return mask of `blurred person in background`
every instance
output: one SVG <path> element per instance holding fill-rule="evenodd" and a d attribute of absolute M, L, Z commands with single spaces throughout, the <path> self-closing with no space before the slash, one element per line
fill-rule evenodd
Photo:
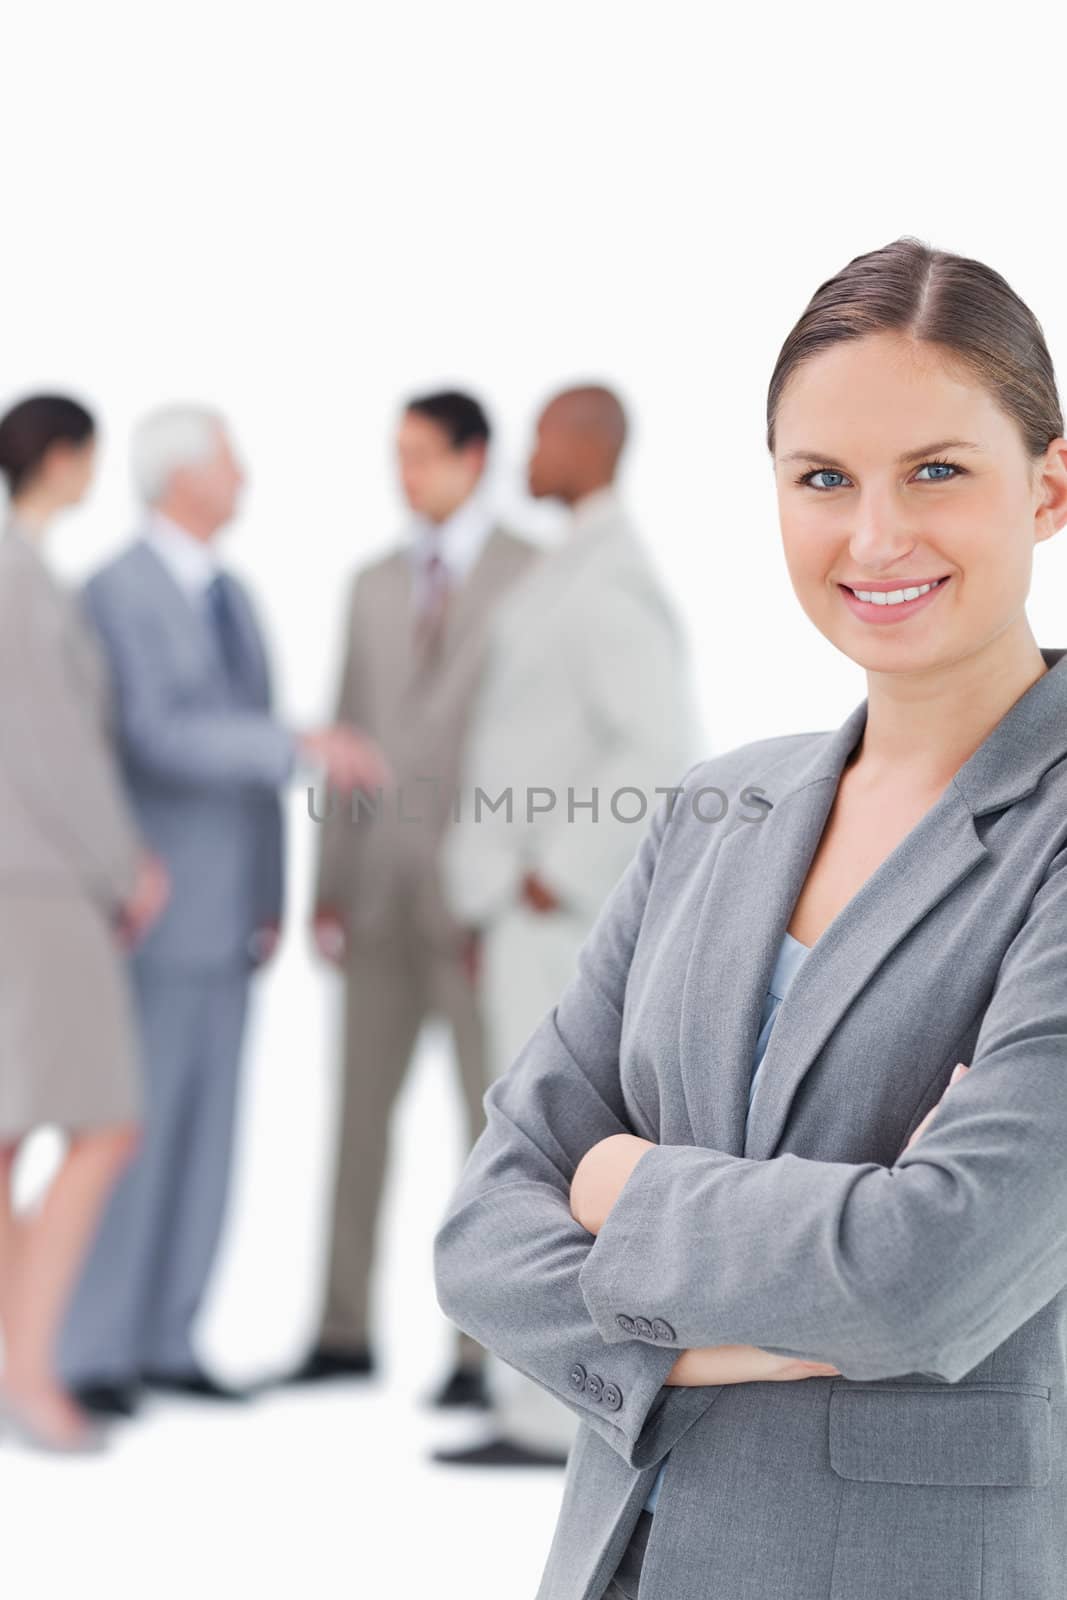
<path fill-rule="evenodd" d="M 144 848 L 125 800 L 111 742 L 108 674 L 103 654 L 74 597 L 51 573 L 41 553 L 54 516 L 84 499 L 93 475 L 96 442 L 93 416 L 72 398 L 44 395 L 23 400 L 0 419 L 0 470 L 10 497 L 0 549 L 0 1317 L 4 1338 L 3 1411 L 20 1435 L 34 1445 L 61 1451 L 96 1449 L 105 1437 L 58 1380 L 54 1356 L 55 1334 L 98 1214 L 136 1144 L 142 1105 L 136 1026 L 123 955 L 160 913 L 168 891 L 164 869 Z M 66 1153 L 45 1195 L 32 1214 L 15 1214 L 13 1172 L 24 1139 L 45 1124 L 66 1134 Z"/>
<path fill-rule="evenodd" d="M 241 1048 L 252 975 L 272 954 L 279 936 L 283 886 L 283 832 L 279 790 L 296 771 L 324 769 L 330 782 L 343 790 L 380 780 L 386 770 L 372 746 L 345 728 L 295 733 L 274 713 L 267 657 L 254 610 L 244 586 L 220 564 L 216 542 L 236 511 L 245 476 L 222 417 L 206 407 L 170 404 L 140 422 L 133 440 L 133 474 L 146 511 L 139 536 L 89 581 L 84 598 L 110 659 L 116 687 L 119 743 L 129 794 L 142 831 L 167 864 L 174 892 L 165 913 L 133 956 L 133 976 L 144 1045 L 149 1100 L 143 1145 L 114 1191 L 66 1319 L 60 1346 L 61 1371 L 87 1408 L 111 1415 L 132 1415 L 144 1386 L 223 1400 L 241 1396 L 202 1370 L 193 1333 L 218 1243 L 229 1183 Z"/>
<path fill-rule="evenodd" d="M 485 483 L 491 427 L 480 403 L 466 394 L 447 390 L 412 399 L 401 413 L 396 442 L 401 487 L 413 519 L 401 544 L 357 574 L 351 588 L 336 718 L 366 731 L 383 747 L 396 783 L 373 816 L 335 806 L 321 826 L 314 931 L 319 953 L 342 968 L 345 986 L 342 1109 L 325 1302 L 315 1344 L 293 1381 L 369 1374 L 377 1365 L 368 1327 L 369 1288 L 391 1113 L 425 1018 L 441 1017 L 451 1030 L 470 1144 L 485 1125 L 481 1102 L 488 1084 L 481 1020 L 465 962 L 465 934 L 444 905 L 439 872 L 440 843 L 455 788 L 469 708 L 482 668 L 486 624 L 496 605 L 540 552 L 499 525 Z M 485 1403 L 483 1347 L 458 1330 L 453 1367 L 433 1400 L 443 1406 Z"/>
<path fill-rule="evenodd" d="M 688 651 L 682 628 L 642 539 L 626 512 L 615 481 L 629 426 L 620 398 L 602 385 L 584 385 L 558 393 L 541 413 L 528 472 L 531 495 L 556 499 L 570 510 L 565 540 L 511 594 L 493 619 L 484 684 L 474 709 L 460 789 L 459 819 L 445 843 L 444 876 L 452 914 L 472 930 L 493 1078 L 504 1073 L 571 979 L 578 951 L 603 902 L 636 851 L 644 818 L 657 805 L 656 786 L 674 783 L 693 759 L 697 733 Z M 500 1466 L 563 1465 L 578 1425 L 574 1415 L 542 1388 L 492 1356 L 487 1364 L 494 1411 L 488 1435 L 468 1446 L 434 1451 L 434 1459 L 454 1464 Z M 513 815 L 476 797 L 477 789 L 493 803 L 510 788 Z"/>

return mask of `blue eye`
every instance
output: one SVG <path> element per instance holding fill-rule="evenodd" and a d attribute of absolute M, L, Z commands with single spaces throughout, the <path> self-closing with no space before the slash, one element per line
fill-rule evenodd
<path fill-rule="evenodd" d="M 796 479 L 798 485 L 811 487 L 820 492 L 826 492 L 837 488 L 850 481 L 844 473 L 836 469 L 816 469 L 807 472 Z M 923 482 L 946 482 L 961 474 L 966 470 L 946 460 L 936 459 L 923 463 L 915 475 Z M 929 470 L 934 475 L 924 478 L 919 476 Z"/>

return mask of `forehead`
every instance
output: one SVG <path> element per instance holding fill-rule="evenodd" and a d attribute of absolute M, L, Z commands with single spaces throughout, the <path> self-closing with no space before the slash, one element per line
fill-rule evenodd
<path fill-rule="evenodd" d="M 1009 436 L 1013 424 L 978 378 L 942 347 L 896 334 L 878 334 L 841 342 L 802 363 L 790 377 L 777 408 L 774 446 L 778 457 L 797 449 L 820 451 L 862 449 L 874 454 L 889 454 L 923 439 L 957 436 L 994 446 Z"/>
<path fill-rule="evenodd" d="M 415 449 L 425 453 L 448 451 L 451 447 L 451 441 L 445 429 L 433 419 L 409 410 L 401 416 L 397 431 L 398 444 L 404 449 Z"/>
<path fill-rule="evenodd" d="M 540 432 L 560 433 L 569 431 L 573 416 L 565 397 L 557 397 L 546 405 L 542 411 L 538 420 L 538 428 Z"/>

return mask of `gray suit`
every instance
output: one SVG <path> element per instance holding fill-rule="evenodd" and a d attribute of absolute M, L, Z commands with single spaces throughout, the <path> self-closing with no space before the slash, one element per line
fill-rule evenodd
<path fill-rule="evenodd" d="M 228 675 L 217 637 L 146 541 L 138 540 L 94 577 L 85 590 L 86 605 L 108 652 L 117 692 L 119 743 L 129 794 L 146 841 L 165 861 L 173 883 L 170 902 L 132 961 L 148 1078 L 149 1116 L 142 1149 L 115 1190 L 62 1331 L 60 1366 L 69 1380 L 128 1379 L 144 1369 L 181 1373 L 196 1366 L 191 1334 L 218 1239 L 227 1189 L 241 1042 L 252 966 L 250 939 L 256 929 L 280 919 L 282 895 L 282 820 L 278 789 L 294 765 L 294 738 L 272 718 L 268 664 L 249 600 L 235 579 L 226 578 L 239 647 L 237 670 Z"/>
<path fill-rule="evenodd" d="M 866 700 L 834 731 L 754 741 L 689 769 L 676 804 L 664 803 L 583 947 L 577 974 L 486 1102 L 487 1122 L 434 1244 L 438 1293 L 445 1313 L 569 1405 L 582 1419 L 537 1600 L 601 1600 L 663 1458 L 670 1452 L 641 1575 L 641 1600 L 1059 1600 L 1067 1567 L 1067 1177 L 1067 663 L 1047 649 L 1048 672 L 1017 700 L 928 811 L 839 913 L 806 958 L 776 1018 L 744 1134 L 753 1044 L 769 970 L 828 817 L 842 770 L 866 723 Z M 834 1363 L 840 1377 L 687 1388 L 663 1385 L 679 1350 L 728 1342 Z M 581 1155 L 601 1138 L 626 1130 L 653 1140 L 595 1240 L 569 1216 L 569 1183 Z M 971 1065 L 913 1149 L 900 1155 L 911 1132 L 942 1094 L 957 1060 Z"/>
<path fill-rule="evenodd" d="M 463 965 L 464 928 L 452 917 L 441 887 L 440 856 L 455 793 L 470 709 L 483 668 L 488 621 L 496 606 L 538 557 L 538 548 L 497 526 L 489 532 L 475 562 L 453 595 L 437 656 L 422 656 L 413 639 L 413 574 L 409 548 L 399 547 L 361 570 L 352 581 L 336 716 L 376 739 L 391 765 L 397 794 L 372 817 L 335 803 L 320 826 L 315 904 L 343 911 L 349 936 L 345 978 L 342 1100 L 327 1282 L 319 1337 L 324 1345 L 350 1350 L 368 1342 L 373 1255 L 392 1111 L 424 1019 L 435 1015 L 446 1021 L 452 1035 L 470 1145 L 483 1127 L 482 1100 L 488 1078 L 476 995 Z M 463 1334 L 456 1334 L 456 1361 L 474 1366 L 485 1353 Z"/>

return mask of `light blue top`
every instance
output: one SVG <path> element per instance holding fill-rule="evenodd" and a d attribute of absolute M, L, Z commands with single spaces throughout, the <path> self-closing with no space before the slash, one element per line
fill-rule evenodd
<path fill-rule="evenodd" d="M 754 1053 L 753 1071 L 749 1093 L 749 1107 L 751 1107 L 755 1086 L 775 1017 L 795 974 L 811 949 L 785 932 L 764 1001 L 760 1029 Z M 646 1511 L 654 1512 L 667 1459 L 665 1456 L 645 1504 Z"/>

